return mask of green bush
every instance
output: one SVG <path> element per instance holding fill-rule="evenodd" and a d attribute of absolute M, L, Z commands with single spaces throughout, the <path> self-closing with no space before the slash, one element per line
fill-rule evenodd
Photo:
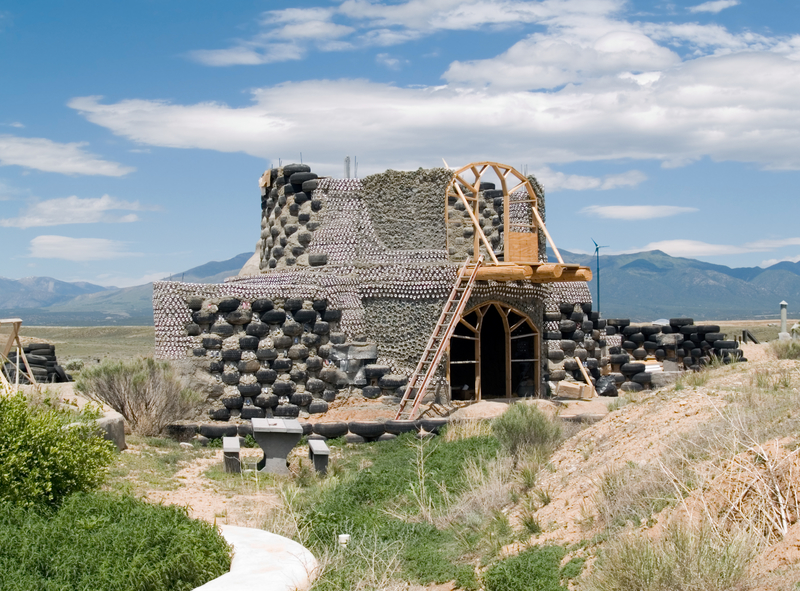
<path fill-rule="evenodd" d="M 547 456 L 561 439 L 561 427 L 557 420 L 552 420 L 534 405 L 525 403 L 517 403 L 512 406 L 492 423 L 492 429 L 495 435 L 506 450 L 517 460 L 527 455 L 544 452 Z"/>
<path fill-rule="evenodd" d="M 98 367 L 83 369 L 76 383 L 76 389 L 92 399 L 106 404 L 124 416 L 134 434 L 145 436 L 155 436 L 161 434 L 166 425 L 176 420 L 185 418 L 198 401 L 195 393 L 183 386 L 168 362 L 156 361 L 151 358 L 138 358 L 131 361 L 103 361 Z"/>
<path fill-rule="evenodd" d="M 105 493 L 79 494 L 68 497 L 59 510 L 16 507 L 8 503 L 0 503 L 0 589 L 7 591 L 62 591 L 66 589 L 116 591 L 180 591 L 192 589 L 227 572 L 230 567 L 230 549 L 218 532 L 208 523 L 187 518 L 186 509 L 173 506 L 152 505 L 130 497 L 120 497 Z"/>
<path fill-rule="evenodd" d="M 566 587 L 561 584 L 562 574 L 560 567 L 560 563 L 565 554 L 564 549 L 558 546 L 533 547 L 519 554 L 500 561 L 491 566 L 485 573 L 483 578 L 486 591 L 566 591 Z"/>
<path fill-rule="evenodd" d="M 40 504 L 57 505 L 67 496 L 75 492 L 92 490 L 101 484 L 114 454 L 114 446 L 97 435 L 92 416 L 79 415 L 43 404 L 31 405 L 21 393 L 7 397 L 0 397 L 0 499 L 19 505 L 29 506 Z"/>

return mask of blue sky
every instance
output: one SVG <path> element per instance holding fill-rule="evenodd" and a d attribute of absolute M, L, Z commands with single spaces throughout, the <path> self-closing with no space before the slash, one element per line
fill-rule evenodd
<path fill-rule="evenodd" d="M 253 249 L 259 234 L 259 176 L 268 166 L 303 160 L 321 175 L 341 176 L 344 156 L 357 157 L 359 177 L 381 171 L 493 160 L 535 173 L 547 191 L 548 228 L 560 249 L 588 252 L 593 238 L 611 253 L 654 249 L 732 266 L 768 265 L 779 260 L 800 260 L 800 228 L 797 202 L 800 172 L 800 12 L 792 4 L 773 0 L 715 0 L 703 3 L 584 0 L 237 1 L 26 2 L 6 0 L 0 8 L 0 213 L 1 276 L 13 278 L 35 275 L 121 286 L 138 284 Z"/>

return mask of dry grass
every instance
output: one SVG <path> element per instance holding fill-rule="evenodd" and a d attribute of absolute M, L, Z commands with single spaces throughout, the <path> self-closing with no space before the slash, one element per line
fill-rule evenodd
<path fill-rule="evenodd" d="M 485 420 L 464 419 L 462 420 L 451 420 L 444 432 L 443 437 L 446 442 L 450 442 L 473 437 L 492 435 L 491 421 Z"/>

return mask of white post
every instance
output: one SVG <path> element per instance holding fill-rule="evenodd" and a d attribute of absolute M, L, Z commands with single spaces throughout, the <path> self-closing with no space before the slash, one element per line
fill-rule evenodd
<path fill-rule="evenodd" d="M 781 313 L 781 323 L 780 332 L 778 336 L 779 340 L 783 341 L 792 339 L 787 330 L 787 312 L 788 304 L 785 300 L 780 303 Z"/>

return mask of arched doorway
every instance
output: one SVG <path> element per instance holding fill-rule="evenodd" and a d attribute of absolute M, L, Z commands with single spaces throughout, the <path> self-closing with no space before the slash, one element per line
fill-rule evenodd
<path fill-rule="evenodd" d="M 451 338 L 448 372 L 452 398 L 458 400 L 478 400 L 489 398 L 538 395 L 539 373 L 539 334 L 534 324 L 525 314 L 502 302 L 486 302 L 470 310 L 463 315 Z"/>

